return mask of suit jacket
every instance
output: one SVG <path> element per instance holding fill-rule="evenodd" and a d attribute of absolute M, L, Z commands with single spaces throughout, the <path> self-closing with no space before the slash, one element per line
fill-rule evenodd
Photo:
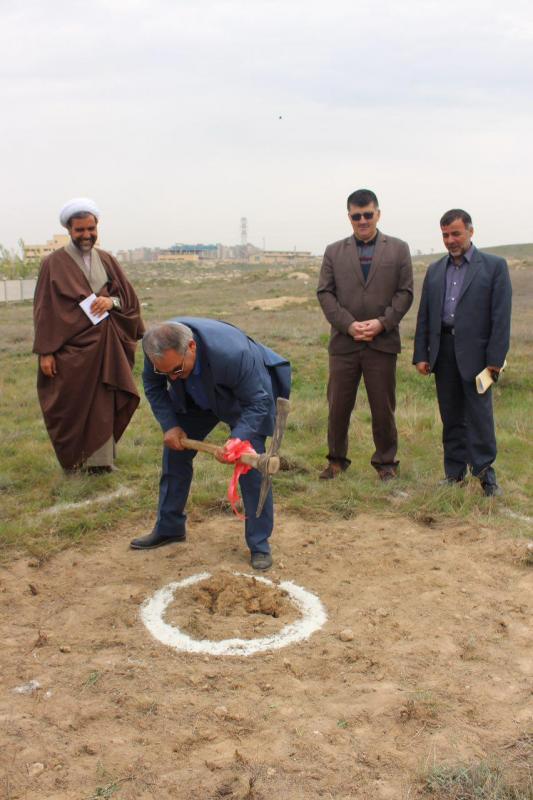
<path fill-rule="evenodd" d="M 277 397 L 289 398 L 291 379 L 290 362 L 260 343 L 256 342 L 239 329 L 228 323 L 211 319 L 188 317 L 177 317 L 172 320 L 190 326 L 196 339 L 201 365 L 201 380 L 214 415 L 230 426 L 232 436 L 243 440 L 248 439 L 254 434 L 271 435 L 274 429 Z M 166 377 L 155 373 L 151 361 L 145 356 L 143 375 L 144 390 L 154 414 L 164 432 L 178 425 L 177 413 L 186 413 L 187 405 L 184 380 L 167 381 Z"/>
<path fill-rule="evenodd" d="M 341 354 L 353 352 L 368 347 L 390 353 L 399 353 L 401 349 L 399 329 L 399 323 L 413 302 L 413 281 L 411 260 L 408 245 L 400 239 L 388 236 L 379 231 L 368 279 L 365 284 L 354 235 L 326 247 L 320 274 L 317 295 L 323 311 L 331 326 L 329 349 L 330 354 Z M 372 342 L 356 342 L 347 332 L 351 322 L 378 318 L 385 328 Z"/>
<path fill-rule="evenodd" d="M 507 263 L 503 258 L 474 250 L 472 258 L 468 265 L 456 307 L 454 328 L 455 336 L 455 351 L 459 372 L 464 380 L 471 380 L 488 365 L 502 367 L 509 347 L 512 291 Z M 413 363 L 428 362 L 433 372 L 438 356 L 441 336 L 442 314 L 445 292 L 445 276 L 448 259 L 448 254 L 430 265 L 425 276 L 417 319 Z"/>

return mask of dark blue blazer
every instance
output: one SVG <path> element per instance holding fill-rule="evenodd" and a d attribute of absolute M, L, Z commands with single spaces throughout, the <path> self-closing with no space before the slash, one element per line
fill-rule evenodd
<path fill-rule="evenodd" d="M 473 256 L 466 272 L 455 312 L 455 352 L 459 371 L 463 380 L 471 380 L 487 366 L 502 366 L 509 348 L 510 333 L 512 288 L 507 263 L 503 258 L 474 249 Z M 445 293 L 445 277 L 448 255 L 430 265 L 425 276 L 417 319 L 413 363 L 428 362 L 433 372 L 437 360 L 440 344 L 443 305 Z"/>
<path fill-rule="evenodd" d="M 220 419 L 231 427 L 231 436 L 242 440 L 249 439 L 254 434 L 271 435 L 274 429 L 277 397 L 289 398 L 291 379 L 291 369 L 289 361 L 246 335 L 243 331 L 228 323 L 211 319 L 191 317 L 176 317 L 171 321 L 183 323 L 191 328 L 196 339 L 201 365 L 201 381 L 209 400 L 211 411 Z M 187 412 L 184 380 L 169 381 L 163 376 L 154 373 L 151 361 L 145 356 L 143 375 L 144 390 L 154 414 L 164 432 L 179 425 L 177 414 Z"/>

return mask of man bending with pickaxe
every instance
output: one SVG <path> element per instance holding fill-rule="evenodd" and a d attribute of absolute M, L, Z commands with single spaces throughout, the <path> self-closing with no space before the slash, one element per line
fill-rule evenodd
<path fill-rule="evenodd" d="M 152 533 L 131 542 L 132 549 L 149 549 L 186 539 L 186 516 L 184 512 L 193 474 L 192 463 L 198 449 L 191 440 L 203 440 L 220 421 L 229 424 L 231 436 L 219 453 L 219 461 L 233 449 L 235 439 L 249 442 L 257 454 L 264 454 L 266 436 L 273 436 L 267 455 L 258 458 L 258 466 L 240 477 L 245 514 L 245 538 L 251 553 L 251 564 L 256 569 L 268 569 L 272 564 L 269 540 L 273 527 L 273 502 L 269 461 L 274 461 L 285 427 L 289 396 L 291 379 L 290 362 L 229 323 L 204 318 L 178 317 L 151 327 L 142 340 L 145 357 L 143 376 L 144 390 L 154 415 L 162 428 L 164 445 L 157 520 Z"/>

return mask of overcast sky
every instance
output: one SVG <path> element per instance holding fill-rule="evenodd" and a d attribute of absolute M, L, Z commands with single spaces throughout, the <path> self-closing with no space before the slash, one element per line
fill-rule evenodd
<path fill-rule="evenodd" d="M 473 215 L 478 246 L 533 241 L 532 219 L 533 63 L 533 13 L 530 0 L 419 1 L 339 0 L 83 0 L 0 0 L 2 40 L 0 80 L 0 243 L 14 248 L 20 236 L 28 243 L 42 242 L 61 230 L 57 215 L 64 202 L 79 195 L 92 197 L 101 206 L 100 242 L 110 249 L 171 245 L 175 242 L 239 243 L 241 215 L 248 218 L 249 242 L 272 249 L 302 249 L 321 253 L 327 243 L 348 235 L 345 198 L 355 188 L 368 187 L 377 193 L 382 211 L 381 230 L 407 240 L 413 250 L 442 249 L 437 219 L 450 207 L 464 207 Z"/>

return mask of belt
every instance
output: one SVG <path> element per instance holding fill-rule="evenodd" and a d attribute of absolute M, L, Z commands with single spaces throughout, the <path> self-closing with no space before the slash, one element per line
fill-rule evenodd
<path fill-rule="evenodd" d="M 455 335 L 455 330 L 453 326 L 449 326 L 443 325 L 441 327 L 441 334 L 446 335 Z"/>

